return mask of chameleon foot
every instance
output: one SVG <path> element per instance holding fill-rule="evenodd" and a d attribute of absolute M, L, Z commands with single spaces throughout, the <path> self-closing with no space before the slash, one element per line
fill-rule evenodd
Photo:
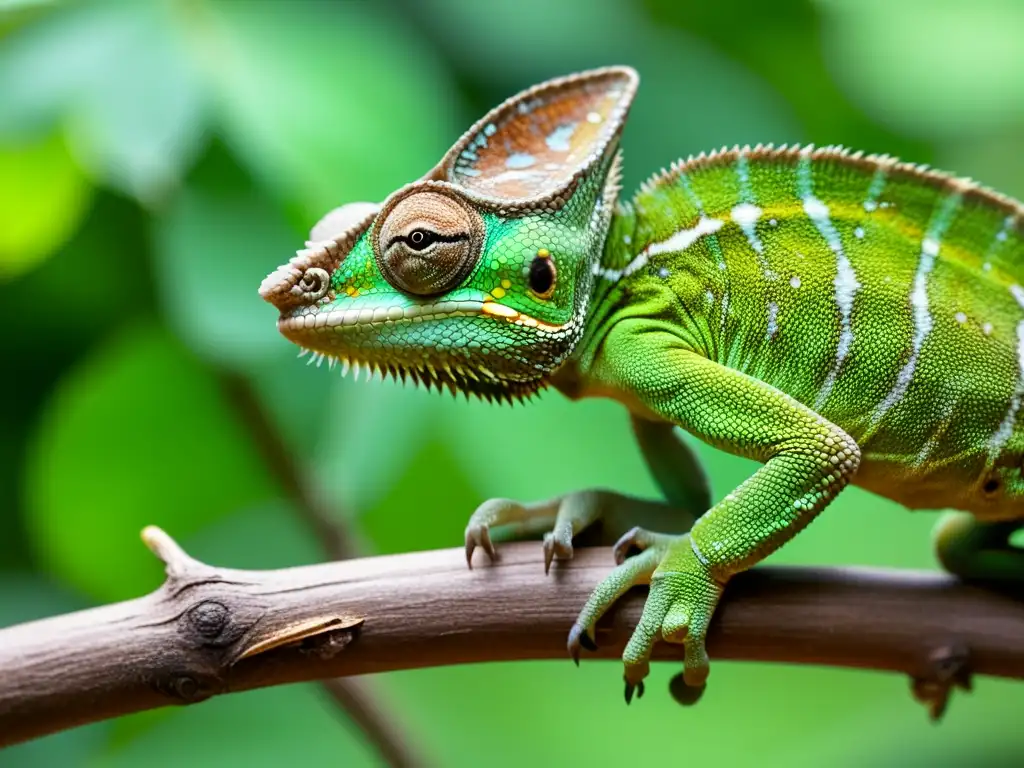
<path fill-rule="evenodd" d="M 593 637 L 595 625 L 602 615 L 623 595 L 634 586 L 649 583 L 663 553 L 655 548 L 649 548 L 638 555 L 627 559 L 616 567 L 598 586 L 591 594 L 570 631 L 567 646 L 570 655 L 578 666 L 581 648 L 593 651 L 598 648 Z"/>
<path fill-rule="evenodd" d="M 601 615 L 634 584 L 650 582 L 650 590 L 641 618 L 623 653 L 625 692 L 626 703 L 642 694 L 644 680 L 649 672 L 649 661 L 654 644 L 660 639 L 684 645 L 684 669 L 681 683 L 676 683 L 673 695 L 682 703 L 694 703 L 702 694 L 709 671 L 709 660 L 704 646 L 707 629 L 724 586 L 713 578 L 706 567 L 696 555 L 688 534 L 672 536 L 636 529 L 622 538 L 616 549 L 616 558 L 633 548 L 642 549 L 640 554 L 626 559 L 595 589 L 577 620 L 569 636 L 569 653 L 577 660 L 583 638 L 591 639 L 593 626 Z"/>
<path fill-rule="evenodd" d="M 939 647 L 933 651 L 929 658 L 929 674 L 925 677 L 913 677 L 911 683 L 913 697 L 928 709 L 930 719 L 934 722 L 941 720 L 947 708 L 951 694 L 955 688 L 960 688 L 968 692 L 972 690 L 972 683 L 968 648 L 956 644 Z"/>
<path fill-rule="evenodd" d="M 465 531 L 465 542 L 467 563 L 472 569 L 472 556 L 477 547 L 483 548 L 492 562 L 499 557 L 492 541 L 491 530 L 495 529 L 495 538 L 500 541 L 516 538 L 530 538 L 547 529 L 544 538 L 546 570 L 554 556 L 568 558 L 572 556 L 572 526 L 559 518 L 560 499 L 525 504 L 509 499 L 497 498 L 486 501 L 478 507 L 471 517 Z"/>
<path fill-rule="evenodd" d="M 473 553 L 478 547 L 484 549 L 492 561 L 498 556 L 492 541 L 542 537 L 544 562 L 546 574 L 554 560 L 570 560 L 573 556 L 573 538 L 599 520 L 604 522 L 601 533 L 612 540 L 626 527 L 618 522 L 622 519 L 640 519 L 660 522 L 663 518 L 671 518 L 676 511 L 664 503 L 647 501 L 604 490 L 582 490 L 548 500 L 524 504 L 510 499 L 491 499 L 480 505 L 471 517 L 465 532 L 466 556 L 471 568 Z M 647 540 L 638 534 L 641 529 L 629 532 L 634 535 L 636 548 L 645 548 Z"/>

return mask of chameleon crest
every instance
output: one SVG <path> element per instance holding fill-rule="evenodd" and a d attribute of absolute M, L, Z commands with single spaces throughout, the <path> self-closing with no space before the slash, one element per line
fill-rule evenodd
<path fill-rule="evenodd" d="M 601 518 L 618 566 L 594 591 L 568 635 L 571 656 L 594 646 L 593 627 L 619 596 L 635 584 L 651 585 L 642 617 L 623 654 L 626 701 L 642 693 L 652 647 L 660 640 L 683 644 L 682 684 L 672 689 L 684 703 L 699 698 L 710 669 L 704 641 L 719 599 L 732 575 L 754 566 L 804 529 L 847 485 L 856 484 L 913 508 L 948 509 L 935 534 L 941 564 L 963 578 L 1024 585 L 1024 553 L 1009 541 L 1024 514 L 1024 207 L 974 182 L 892 159 L 829 147 L 738 147 L 692 158 L 654 176 L 629 202 L 618 202 L 618 141 L 638 80 L 632 69 L 600 69 L 539 85 L 507 101 L 474 125 L 430 172 L 377 205 L 344 205 L 315 227 L 306 249 L 263 281 L 260 293 L 280 310 L 279 330 L 315 355 L 491 398 L 512 399 L 549 383 L 570 398 L 611 397 L 626 407 L 641 451 L 665 502 L 639 500 L 609 491 L 583 491 L 540 502 L 488 500 L 474 512 L 464 533 L 468 560 L 479 547 L 493 557 L 492 528 L 513 536 L 543 530 L 544 566 L 572 556 L 573 537 Z M 761 463 L 751 477 L 717 501 L 682 431 L 719 448 Z M 942 711 L 948 689 L 929 686 L 933 714 Z"/>

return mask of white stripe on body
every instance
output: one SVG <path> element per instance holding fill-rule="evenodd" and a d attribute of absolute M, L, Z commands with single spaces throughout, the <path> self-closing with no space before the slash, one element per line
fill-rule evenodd
<path fill-rule="evenodd" d="M 702 202 L 694 191 L 687 176 L 680 171 L 679 182 L 681 186 L 693 202 L 702 218 L 707 216 Z M 717 267 L 723 273 L 727 271 L 727 266 L 722 248 L 715 234 L 711 232 L 708 241 L 709 248 L 716 259 Z M 720 332 L 724 338 L 730 298 L 728 287 L 723 289 L 721 304 L 721 315 Z M 726 287 L 729 281 L 726 279 Z"/>
<path fill-rule="evenodd" d="M 927 285 L 941 246 L 941 239 L 950 223 L 954 212 L 960 204 L 962 197 L 958 192 L 945 198 L 929 224 L 924 238 L 911 292 L 914 330 L 910 357 L 898 374 L 896 383 L 872 414 L 872 426 L 876 426 L 889 410 L 904 397 L 913 377 L 921 350 L 933 327 L 933 319 L 930 311 Z"/>
<path fill-rule="evenodd" d="M 836 258 L 836 276 L 834 280 L 835 297 L 840 316 L 840 335 L 833 364 L 827 375 L 815 402 L 815 409 L 821 409 L 827 401 L 836 380 L 853 344 L 852 312 L 856 293 L 862 287 L 840 241 L 839 235 L 831 219 L 829 207 L 813 194 L 809 148 L 803 152 L 798 165 L 798 191 L 801 197 L 804 211 L 823 237 Z"/>
<path fill-rule="evenodd" d="M 756 231 L 756 223 L 763 214 L 763 210 L 754 203 L 754 197 L 750 185 L 748 160 L 745 151 L 741 151 L 738 155 L 736 162 L 736 171 L 739 182 L 739 191 L 740 203 L 731 209 L 731 218 L 739 225 L 752 249 L 766 279 L 770 281 L 778 280 L 778 275 L 771 269 L 764 253 L 764 246 Z"/>

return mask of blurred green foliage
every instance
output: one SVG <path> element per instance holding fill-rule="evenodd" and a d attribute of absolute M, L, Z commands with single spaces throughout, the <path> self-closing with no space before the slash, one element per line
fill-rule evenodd
<path fill-rule="evenodd" d="M 472 120 L 506 96 L 539 80 L 589 66 L 626 62 L 639 68 L 643 84 L 624 138 L 627 189 L 678 157 L 740 141 L 840 143 L 944 167 L 1024 197 L 1024 4 L 1017 0 L 958 2 L 859 0 L 585 0 L 318 2 L 310 0 L 135 0 L 74 2 L 0 1 L 0 395 L 0 626 L 142 593 L 158 586 L 161 571 L 137 538 L 142 524 L 158 522 L 198 556 L 219 564 L 261 568 L 315 561 L 320 551 L 267 470 L 221 381 L 225 371 L 248 378 L 286 443 L 377 552 L 458 545 L 470 509 L 490 495 L 534 498 L 596 483 L 647 495 L 655 490 L 630 440 L 625 414 L 611 402 L 571 405 L 552 393 L 526 409 L 453 401 L 391 384 L 356 384 L 304 366 L 274 328 L 274 311 L 255 294 L 261 278 L 300 245 L 310 225 L 329 207 L 355 199 L 377 200 L 429 168 Z M 663 693 L 674 668 L 659 664 L 642 704 L 624 708 L 616 666 L 593 661 L 576 670 L 568 661 L 425 670 L 380 677 L 391 708 L 426 756 L 442 765 L 644 764 L 685 748 L 687 762 L 768 766 L 947 766 L 1019 763 L 1024 747 L 1018 724 L 1024 688 L 987 679 L 956 701 L 941 728 L 929 725 L 902 678 L 867 672 L 720 662 L 701 706 L 682 711 Z M 353 726 L 340 722 L 314 684 L 223 697 L 195 708 L 158 711 L 73 731 L 0 752 L 0 766 L 277 765 L 300 759 L 368 766 L 377 760 Z M 927 536 L 932 520 L 854 488 L 773 561 L 935 568 Z M 753 465 L 698 445 L 720 494 L 742 481 Z M 474 435 L 514 435 L 514 457 L 482 451 Z"/>

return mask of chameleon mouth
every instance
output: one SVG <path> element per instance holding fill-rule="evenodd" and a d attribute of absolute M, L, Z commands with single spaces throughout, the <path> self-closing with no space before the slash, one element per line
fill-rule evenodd
<path fill-rule="evenodd" d="M 487 316 L 516 325 L 534 328 L 545 333 L 559 333 L 566 329 L 567 325 L 555 325 L 543 322 L 507 306 L 491 300 L 451 300 L 428 304 L 415 304 L 407 306 L 382 306 L 327 310 L 320 308 L 311 307 L 291 315 L 281 317 L 278 322 L 279 331 L 289 337 L 304 332 L 357 326 L 362 328 L 404 323 L 410 324 L 466 316 Z"/>

